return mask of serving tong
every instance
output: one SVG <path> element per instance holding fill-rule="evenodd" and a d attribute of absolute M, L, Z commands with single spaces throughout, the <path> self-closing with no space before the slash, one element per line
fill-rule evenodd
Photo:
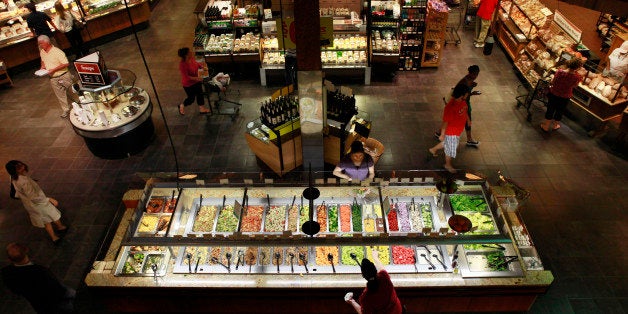
<path fill-rule="evenodd" d="M 280 267 L 279 269 L 280 264 L 279 262 L 281 258 L 281 254 L 277 252 L 273 254 L 275 255 L 274 256 L 276 260 L 276 263 L 277 273 L 280 273 Z"/>
<path fill-rule="evenodd" d="M 330 263 L 332 267 L 333 273 L 336 273 L 335 267 L 333 261 L 333 254 L 329 253 L 327 254 L 327 258 Z"/>
<path fill-rule="evenodd" d="M 306 271 L 306 273 L 310 273 L 309 272 L 307 265 L 307 260 L 305 254 L 299 253 L 298 256 L 299 254 L 299 258 L 303 263 L 303 265 Z"/>
<path fill-rule="evenodd" d="M 294 253 L 290 252 L 288 254 L 290 258 L 290 260 L 291 272 L 294 273 L 293 262 L 294 257 L 295 257 Z"/>

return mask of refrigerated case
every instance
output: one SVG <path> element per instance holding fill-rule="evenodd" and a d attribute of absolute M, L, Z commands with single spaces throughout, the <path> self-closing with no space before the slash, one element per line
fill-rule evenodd
<path fill-rule="evenodd" d="M 89 287 L 108 304 L 110 310 L 120 311 L 176 308 L 180 311 L 193 311 L 204 302 L 211 304 L 214 311 L 237 311 L 261 304 L 260 313 L 276 312 L 275 304 L 283 310 L 304 313 L 350 313 L 341 297 L 348 290 L 360 290 L 365 286 L 357 263 L 372 250 L 377 250 L 402 300 L 411 312 L 455 310 L 526 310 L 538 294 L 543 293 L 552 281 L 552 273 L 544 269 L 520 216 L 511 208 L 502 208 L 487 181 L 457 181 L 458 190 L 450 196 L 439 192 L 436 184 L 441 178 L 417 177 L 408 179 L 384 181 L 365 186 L 319 185 L 320 197 L 313 202 L 312 213 L 308 201 L 301 196 L 308 184 L 294 183 L 265 184 L 252 179 L 200 186 L 191 184 L 159 183 L 145 186 L 136 208 L 126 209 L 110 245 L 97 261 L 85 280 Z M 454 232 L 447 223 L 453 214 L 467 216 L 476 227 L 464 234 Z M 303 233 L 300 226 L 310 217 L 319 223 L 321 232 L 311 237 Z M 132 305 L 111 301 L 122 295 L 134 300 Z M 489 291 L 493 294 L 489 300 L 481 294 Z M 237 304 L 226 301 L 239 298 Z M 186 303 L 178 302 L 185 295 Z"/>
<path fill-rule="evenodd" d="M 25 18 L 29 11 L 24 8 L 10 11 L 0 11 L 0 54 L 0 59 L 4 59 L 8 68 L 14 67 L 40 58 L 36 40 L 28 28 Z M 68 0 L 63 0 L 62 3 L 72 10 L 77 15 L 83 16 L 87 23 L 86 29 L 81 31 L 84 43 L 127 28 L 131 26 L 131 22 L 126 11 L 126 5 L 119 1 L 109 0 L 87 0 L 77 1 L 82 5 L 79 9 L 76 1 Z M 129 0 L 127 4 L 135 26 L 146 26 L 150 16 L 150 8 L 148 0 Z M 36 4 L 37 9 L 51 16 L 55 15 L 52 10 L 55 1 L 41 1 Z M 54 36 L 61 50 L 71 46 L 65 36 Z"/>
<path fill-rule="evenodd" d="M 499 41 L 505 49 L 510 58 L 515 60 L 525 45 L 531 40 L 537 37 L 539 30 L 547 28 L 549 23 L 552 19 L 553 13 L 538 0 L 503 0 L 499 2 L 497 18 L 498 24 L 497 36 Z"/>

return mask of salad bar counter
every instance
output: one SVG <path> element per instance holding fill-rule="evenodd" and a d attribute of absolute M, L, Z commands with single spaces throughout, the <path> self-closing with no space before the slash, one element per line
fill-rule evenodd
<path fill-rule="evenodd" d="M 390 275 L 399 296 L 410 312 L 466 311 L 474 308 L 488 311 L 527 310 L 537 295 L 545 291 L 553 279 L 551 272 L 545 270 L 519 216 L 502 208 L 490 185 L 482 180 L 456 182 L 457 191 L 449 195 L 438 190 L 437 178 L 415 178 L 411 183 L 381 182 L 367 186 L 319 186 L 320 196 L 312 204 L 302 196 L 305 185 L 280 186 L 258 184 L 186 186 L 164 183 L 146 186 L 136 208 L 128 208 L 117 227 L 117 232 L 106 254 L 102 254 L 85 280 L 90 289 L 94 289 L 114 311 L 166 311 L 171 305 L 173 311 L 203 311 L 202 300 L 227 300 L 251 292 L 246 301 L 221 305 L 213 303 L 212 312 L 249 311 L 254 308 L 261 313 L 277 313 L 271 305 L 277 303 L 288 311 L 303 313 L 351 313 L 352 309 L 342 301 L 342 295 L 351 290 L 360 291 L 367 283 L 361 277 L 359 264 L 364 257 L 370 258 L 375 249 Z M 321 228 L 314 236 L 306 235 L 300 226 L 314 220 Z M 133 290 L 134 306 L 113 301 L 121 296 L 119 287 L 125 287 L 123 293 L 128 296 Z M 190 302 L 174 307 L 183 295 Z"/>

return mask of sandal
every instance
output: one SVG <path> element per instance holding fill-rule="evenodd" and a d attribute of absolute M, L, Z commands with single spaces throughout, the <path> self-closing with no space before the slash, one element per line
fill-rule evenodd
<path fill-rule="evenodd" d="M 185 111 L 184 110 L 185 106 L 183 104 L 179 104 L 178 107 L 178 111 L 180 115 L 185 115 Z"/>

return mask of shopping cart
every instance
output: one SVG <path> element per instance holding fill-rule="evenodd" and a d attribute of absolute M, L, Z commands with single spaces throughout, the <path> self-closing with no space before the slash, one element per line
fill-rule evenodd
<path fill-rule="evenodd" d="M 209 108 L 211 111 L 211 115 L 227 115 L 231 116 L 231 120 L 234 121 L 240 110 L 242 104 L 237 102 L 226 99 L 229 92 L 231 94 L 235 93 L 229 89 L 230 81 L 231 81 L 229 75 L 222 74 L 222 72 L 212 76 L 213 69 L 210 69 L 210 75 L 203 79 L 203 85 L 204 91 L 209 103 Z M 221 86 L 226 88 L 225 92 L 221 90 Z M 238 95 L 240 94 L 239 89 L 234 92 Z"/>
<path fill-rule="evenodd" d="M 450 8 L 448 16 L 447 25 L 447 29 L 445 41 L 445 45 L 453 42 L 457 47 L 461 42 L 461 38 L 458 31 L 464 20 L 468 3 L 467 0 L 460 0 L 460 3 L 455 5 L 450 4 Z"/>

